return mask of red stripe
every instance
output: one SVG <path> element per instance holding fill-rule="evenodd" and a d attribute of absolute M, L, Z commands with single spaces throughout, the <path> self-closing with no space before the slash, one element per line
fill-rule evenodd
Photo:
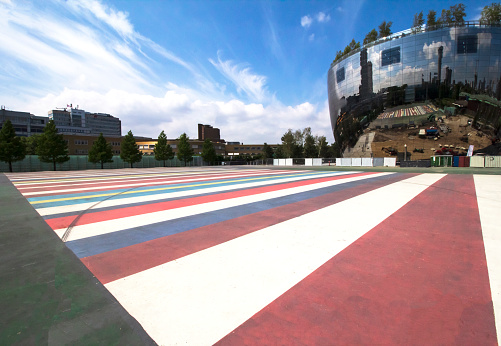
<path fill-rule="evenodd" d="M 58 192 L 59 191 L 78 188 L 82 192 L 86 192 L 86 188 L 94 188 L 98 187 L 98 189 L 88 190 L 94 192 L 105 191 L 116 188 L 117 185 L 128 187 L 127 184 L 135 184 L 134 187 L 146 186 L 163 185 L 176 184 L 183 180 L 182 183 L 186 183 L 200 181 L 209 181 L 218 180 L 222 178 L 243 178 L 255 176 L 267 176 L 271 174 L 258 173 L 250 174 L 243 174 L 239 173 L 231 174 L 227 173 L 223 177 L 219 174 L 188 176 L 165 177 L 159 178 L 137 179 L 125 179 L 113 181 L 107 181 L 98 183 L 89 181 L 67 182 L 62 187 L 60 182 L 52 186 L 50 184 L 39 186 L 28 187 L 16 186 L 24 196 L 34 192 L 48 191 L 46 193 L 38 194 L 30 197 L 41 197 L 55 195 L 61 195 L 78 193 L 78 191 Z"/>
<path fill-rule="evenodd" d="M 100 254 L 80 259 L 103 284 L 125 277 L 219 244 L 255 231 L 322 208 L 400 180 L 408 178 L 414 174 L 400 174 L 386 177 L 386 178 L 310 199 L 256 213 L 187 231 Z"/>
<path fill-rule="evenodd" d="M 371 175 L 376 173 L 365 172 L 367 173 L 352 174 L 330 177 L 306 180 L 247 189 L 198 197 L 187 198 L 170 201 L 123 208 L 85 214 L 81 216 L 76 225 L 81 225 L 99 222 L 126 217 L 139 215 L 190 206 L 248 196 L 308 185 L 359 176 Z M 64 217 L 49 219 L 45 220 L 53 230 L 67 227 L 76 219 L 77 215 L 73 215 Z"/>
<path fill-rule="evenodd" d="M 472 176 L 450 175 L 437 182 L 379 225 L 220 341 L 221 345 L 250 344 L 413 344 L 435 345 L 439 344 L 492 345 L 497 343 L 492 303 L 483 242 Z"/>

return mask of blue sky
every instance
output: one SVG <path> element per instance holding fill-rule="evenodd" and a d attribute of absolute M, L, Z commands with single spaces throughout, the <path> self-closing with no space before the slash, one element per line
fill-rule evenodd
<path fill-rule="evenodd" d="M 247 143 L 278 143 L 288 128 L 297 129 L 311 126 L 313 134 L 325 135 L 329 143 L 333 141 L 327 105 L 327 72 L 337 51 L 343 49 L 353 39 L 362 42 L 365 34 L 385 20 L 393 22 L 392 31 L 397 32 L 411 27 L 414 13 L 433 9 L 439 14 L 457 1 L 235 1 L 79 0 L 0 0 L 0 103 L 8 109 L 46 115 L 49 110 L 71 104 L 87 111 L 109 113 L 122 119 L 122 133 L 132 130 L 135 135 L 156 138 L 163 129 L 169 138 L 175 138 L 185 131 L 191 139 L 197 137 L 197 123 L 204 123 L 220 128 L 222 139 Z M 464 1 L 468 20 L 478 19 L 482 8 L 493 1 Z"/>

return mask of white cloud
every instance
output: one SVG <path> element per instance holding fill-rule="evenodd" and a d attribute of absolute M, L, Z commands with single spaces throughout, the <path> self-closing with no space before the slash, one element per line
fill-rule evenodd
<path fill-rule="evenodd" d="M 301 17 L 301 26 L 307 28 L 312 25 L 313 19 L 308 15 Z"/>
<path fill-rule="evenodd" d="M 218 53 L 218 61 L 216 62 L 210 58 L 209 60 L 218 71 L 235 85 L 239 93 L 243 92 L 252 100 L 261 102 L 269 99 L 269 97 L 266 86 L 266 77 L 255 74 L 252 74 L 251 68 L 236 64 L 230 60 L 222 61 Z"/>
<path fill-rule="evenodd" d="M 327 15 L 323 12 L 319 12 L 316 17 L 316 18 L 318 21 L 318 22 L 322 23 L 330 21 L 330 15 Z"/>
<path fill-rule="evenodd" d="M 122 134 L 132 130 L 135 135 L 156 138 L 163 129 L 170 138 L 176 138 L 185 131 L 191 139 L 197 137 L 197 123 L 209 124 L 220 128 L 222 137 L 227 140 L 248 143 L 279 143 L 281 137 L 289 128 L 298 129 L 305 127 L 305 122 L 312 127 L 314 134 L 323 135 L 332 140 L 327 101 L 320 110 L 316 105 L 307 102 L 294 106 L 287 106 L 277 102 L 267 105 L 259 103 L 245 103 L 236 99 L 225 101 L 204 100 L 196 97 L 196 93 L 185 89 L 170 90 L 160 97 L 114 89 L 104 93 L 71 89 L 64 89 L 60 94 L 49 94 L 42 98 L 34 100 L 28 107 L 36 114 L 46 114 L 48 110 L 64 106 L 68 103 L 72 103 L 87 111 L 102 112 L 111 114 L 120 118 L 122 122 Z M 269 122 L 273 118 L 273 125 Z"/>
<path fill-rule="evenodd" d="M 204 123 L 219 127 L 223 138 L 247 143 L 278 142 L 289 127 L 296 129 L 311 126 L 314 132 L 332 139 L 328 114 L 325 107 L 306 102 L 296 105 L 282 105 L 268 89 L 267 78 L 252 71 L 249 65 L 221 59 L 219 55 L 217 61 L 208 60 L 235 88 L 239 95 L 232 95 L 224 83 L 216 83 L 201 70 L 201 66 L 192 64 L 135 31 L 126 13 L 111 8 L 96 0 L 81 0 L 55 1 L 56 10 L 48 6 L 38 6 L 38 2 L 20 5 L 15 2 L 0 0 L 0 54 L 3 62 L 0 66 L 0 79 L 13 82 L 0 85 L 3 102 L 10 109 L 30 112 L 37 115 L 46 115 L 48 111 L 70 103 L 88 111 L 109 113 L 122 119 L 123 134 L 132 129 L 134 135 L 156 137 L 164 129 L 171 139 L 185 132 L 192 138 L 197 136 L 197 123 Z M 171 70 L 171 66 L 178 67 L 196 78 L 190 85 L 181 78 L 183 85 L 177 85 L 170 75 L 160 69 Z"/>
<path fill-rule="evenodd" d="M 129 22 L 127 13 L 121 11 L 117 11 L 105 5 L 98 1 L 94 0 L 68 0 L 67 2 L 69 6 L 75 7 L 81 10 L 87 10 L 91 12 L 96 18 L 106 23 L 107 24 L 121 35 L 129 38 L 133 37 L 134 33 L 133 25 Z"/>
<path fill-rule="evenodd" d="M 301 26 L 305 28 L 309 28 L 313 23 L 315 20 L 319 23 L 324 23 L 329 22 L 331 18 L 330 15 L 323 12 L 318 12 L 314 17 L 307 15 L 301 17 Z"/>
<path fill-rule="evenodd" d="M 433 41 L 433 42 L 429 44 L 425 43 L 422 50 L 427 60 L 432 59 L 436 57 L 438 58 L 438 48 L 442 46 L 443 47 L 443 57 L 449 56 L 448 55 L 451 50 L 451 45 L 449 41 L 449 43 L 440 41 L 438 42 Z"/>
<path fill-rule="evenodd" d="M 315 37 L 315 34 L 311 33 L 313 34 L 309 35 L 309 39 L 308 37 L 309 41 L 313 41 Z"/>

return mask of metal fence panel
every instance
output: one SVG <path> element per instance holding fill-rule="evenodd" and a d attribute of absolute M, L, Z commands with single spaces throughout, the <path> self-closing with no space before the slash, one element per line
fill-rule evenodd
<path fill-rule="evenodd" d="M 373 158 L 373 166 L 376 167 L 380 167 L 384 166 L 384 158 L 383 158 L 375 157 L 377 158 Z"/>
<path fill-rule="evenodd" d="M 485 167 L 485 157 L 483 156 L 474 156 L 470 157 L 470 167 Z"/>
<path fill-rule="evenodd" d="M 351 166 L 357 167 L 361 167 L 362 165 L 362 158 L 352 158 L 351 161 Z"/>
<path fill-rule="evenodd" d="M 373 167 L 373 158 L 362 158 L 362 163 L 360 164 L 364 167 Z"/>
<path fill-rule="evenodd" d="M 395 167 L 396 165 L 396 158 L 392 157 L 386 157 L 385 156 L 383 165 L 389 167 Z"/>
<path fill-rule="evenodd" d="M 486 156 L 485 159 L 485 167 L 494 168 L 492 167 L 500 168 L 501 166 L 501 156 Z"/>
<path fill-rule="evenodd" d="M 37 155 L 27 155 L 24 160 L 12 163 L 13 171 L 16 172 L 53 171 L 53 164 L 40 161 Z M 88 161 L 88 157 L 83 155 L 70 155 L 70 160 L 63 163 L 56 164 L 56 170 L 60 171 L 77 170 L 98 169 L 102 168 L 100 163 L 92 163 Z M 155 160 L 154 156 L 143 156 L 140 162 L 133 164 L 133 168 L 144 168 L 163 167 L 163 161 L 159 161 Z M 104 164 L 103 169 L 112 169 L 129 168 L 130 164 L 124 161 L 118 156 L 113 156 L 113 162 Z M 179 160 L 176 157 L 172 160 L 166 160 L 166 167 L 175 167 L 184 166 L 184 162 Z M 201 166 L 203 162 L 202 158 L 196 155 L 191 162 L 187 162 L 187 166 Z M 0 162 L 0 172 L 9 172 L 9 168 L 8 163 Z"/>

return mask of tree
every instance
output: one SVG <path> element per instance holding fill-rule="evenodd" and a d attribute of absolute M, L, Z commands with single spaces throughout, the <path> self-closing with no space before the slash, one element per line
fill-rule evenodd
<path fill-rule="evenodd" d="M 102 133 L 101 133 L 98 138 L 93 144 L 89 152 L 88 157 L 88 161 L 94 163 L 101 163 L 101 169 L 103 169 L 104 163 L 109 163 L 113 162 L 113 153 L 111 144 L 107 143 Z"/>
<path fill-rule="evenodd" d="M 203 147 L 201 157 L 202 155 L 203 160 L 209 163 L 209 165 L 213 165 L 216 160 L 217 156 L 216 151 L 212 142 L 210 139 L 205 139 L 204 144 L 203 142 Z"/>
<path fill-rule="evenodd" d="M 418 14 L 417 12 L 414 16 L 413 24 L 412 27 L 415 28 L 420 28 L 424 23 L 423 13 L 422 11 Z"/>
<path fill-rule="evenodd" d="M 5 121 L 1 130 L 0 131 L 0 161 L 7 162 L 9 166 L 9 171 L 13 172 L 12 166 L 12 162 L 20 161 L 24 159 L 26 154 L 26 145 L 21 141 L 20 137 L 16 137 L 15 131 L 10 120 Z"/>
<path fill-rule="evenodd" d="M 329 157 L 329 149 L 327 141 L 325 136 L 320 136 L 318 139 L 317 143 L 318 151 L 318 157 L 322 158 L 326 158 Z"/>
<path fill-rule="evenodd" d="M 292 133 L 292 129 L 288 129 L 288 130 L 281 138 L 282 144 L 281 148 L 281 152 L 285 158 L 289 158 L 293 157 L 294 151 L 296 144 L 295 137 L 294 139 L 294 134 Z"/>
<path fill-rule="evenodd" d="M 131 130 L 130 129 L 126 136 L 125 135 L 121 144 L 120 154 L 120 158 L 124 161 L 130 163 L 130 167 L 133 168 L 133 164 L 142 160 L 142 153 L 139 149 Z"/>
<path fill-rule="evenodd" d="M 331 157 L 338 158 L 342 156 L 341 150 L 341 146 L 336 142 L 333 142 L 331 146 Z"/>
<path fill-rule="evenodd" d="M 501 24 L 501 4 L 499 3 L 493 3 L 489 6 L 485 6 L 482 11 L 481 14 L 480 23 L 485 25 L 488 24 Z"/>
<path fill-rule="evenodd" d="M 352 40 L 349 45 L 349 46 L 351 50 L 352 51 L 357 49 L 360 48 L 360 42 L 356 42 L 353 38 Z"/>
<path fill-rule="evenodd" d="M 266 159 L 273 158 L 274 152 L 272 147 L 270 146 L 265 142 L 263 146 L 262 152 L 263 154 L 263 158 Z"/>
<path fill-rule="evenodd" d="M 427 15 L 427 25 L 426 23 L 427 29 L 428 29 L 438 24 L 436 20 L 436 11 L 430 10 L 428 14 Z"/>
<path fill-rule="evenodd" d="M 286 157 L 283 151 L 283 147 L 282 146 L 278 146 L 276 150 L 275 149 L 274 158 L 280 159 L 278 158 L 286 158 Z"/>
<path fill-rule="evenodd" d="M 440 24 L 457 24 L 461 25 L 464 24 L 464 17 L 466 16 L 465 9 L 465 5 L 461 3 L 449 7 L 451 8 L 447 9 L 449 10 L 443 9 L 439 21 Z"/>
<path fill-rule="evenodd" d="M 389 36 L 392 34 L 391 29 L 392 23 L 390 20 L 389 22 L 383 21 L 379 26 L 379 38 L 381 38 Z"/>
<path fill-rule="evenodd" d="M 342 58 L 343 56 L 343 51 L 337 51 L 334 61 L 335 62 L 336 62 Z"/>
<path fill-rule="evenodd" d="M 184 166 L 186 166 L 188 161 L 191 161 L 193 158 L 194 152 L 189 143 L 189 137 L 185 134 L 187 133 L 183 133 L 178 139 L 178 145 L 177 158 L 182 161 L 184 161 Z"/>
<path fill-rule="evenodd" d="M 363 44 L 366 45 L 377 40 L 378 36 L 378 32 L 374 29 L 372 29 L 365 37 L 363 41 Z"/>
<path fill-rule="evenodd" d="M 451 14 L 452 16 L 453 22 L 460 25 L 464 24 L 464 19 L 466 16 L 465 9 L 465 5 L 461 3 L 460 3 L 450 7 Z"/>
<path fill-rule="evenodd" d="M 166 160 L 170 160 L 174 158 L 174 154 L 172 149 L 171 147 L 167 142 L 167 138 L 163 130 L 159 135 L 158 138 L 157 142 L 154 147 L 154 150 L 155 160 L 159 161 L 163 161 L 163 165 L 165 168 L 166 164 Z"/>
<path fill-rule="evenodd" d="M 69 160 L 67 143 L 63 138 L 63 134 L 58 134 L 56 126 L 53 120 L 49 120 L 49 121 L 44 128 L 42 133 L 38 139 L 36 152 L 41 162 L 53 163 L 53 168 L 56 172 L 56 163 L 61 163 L 65 162 Z"/>
<path fill-rule="evenodd" d="M 39 134 L 35 134 L 37 135 L 32 135 L 28 137 L 21 137 L 21 141 L 23 142 L 26 147 L 26 155 L 36 155 L 36 149 L 38 145 L 38 140 L 40 136 Z"/>
<path fill-rule="evenodd" d="M 307 128 L 310 129 L 310 133 L 305 134 L 304 147 L 304 157 L 309 158 L 316 158 L 318 154 L 317 153 L 317 149 L 315 145 L 315 140 L 313 136 L 311 134 L 311 128 Z"/>

